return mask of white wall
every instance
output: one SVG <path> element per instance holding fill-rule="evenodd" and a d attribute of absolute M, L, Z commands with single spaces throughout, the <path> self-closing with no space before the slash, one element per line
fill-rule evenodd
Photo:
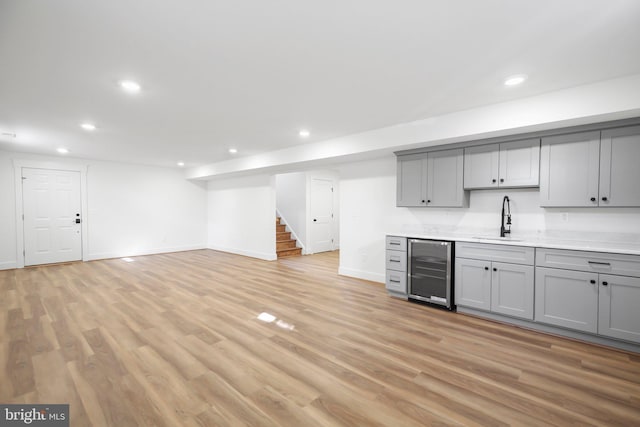
<path fill-rule="evenodd" d="M 87 164 L 87 201 L 88 211 L 83 216 L 87 224 L 87 247 L 83 248 L 84 259 L 97 259 L 205 248 L 206 244 L 206 184 L 186 181 L 181 170 L 116 163 L 74 159 L 74 163 Z M 61 157 L 38 156 L 12 152 L 0 151 L 0 268 L 14 268 L 17 264 L 17 232 L 21 232 L 21 225 L 16 224 L 15 187 L 13 160 L 37 162 L 46 162 L 52 164 L 71 161 Z"/>
<path fill-rule="evenodd" d="M 307 243 L 307 178 L 306 173 L 302 172 L 296 173 L 280 174 L 275 176 L 276 192 L 276 206 L 281 215 L 288 226 L 294 233 L 302 247 L 306 247 Z"/>
<path fill-rule="evenodd" d="M 275 229 L 275 212 L 276 206 L 275 183 L 275 177 L 266 175 L 253 176 L 212 181 L 208 182 L 208 201 L 207 210 L 208 232 L 208 248 L 269 260 L 276 260 Z"/>
<path fill-rule="evenodd" d="M 625 240 L 640 243 L 640 208 L 562 208 L 544 209 L 539 207 L 539 191 L 534 189 L 476 190 L 470 193 L 469 208 L 395 208 L 396 188 L 396 160 L 393 155 L 379 160 L 351 163 L 343 165 L 340 172 L 341 182 L 341 235 L 340 274 L 384 282 L 384 238 L 387 233 L 406 231 L 470 232 L 497 236 L 499 232 L 502 199 L 505 194 L 510 197 L 513 222 L 512 237 L 534 235 L 542 233 L 568 239 L 587 240 Z"/>
<path fill-rule="evenodd" d="M 14 268 L 17 264 L 16 255 L 16 242 L 15 199 L 13 166 L 10 154 L 6 152 L 0 151 L 0 269 Z"/>
<path fill-rule="evenodd" d="M 88 242 L 90 259 L 110 258 L 131 255 L 167 252 L 206 248 L 206 183 L 185 180 L 181 170 L 175 169 L 100 162 L 90 162 L 87 174 L 89 228 Z"/>

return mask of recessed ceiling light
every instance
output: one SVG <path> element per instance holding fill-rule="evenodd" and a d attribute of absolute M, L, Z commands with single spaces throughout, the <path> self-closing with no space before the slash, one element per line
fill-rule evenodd
<path fill-rule="evenodd" d="M 63 149 L 62 147 L 57 149 L 57 152 L 61 154 L 66 154 L 70 151 L 68 149 L 64 148 Z"/>
<path fill-rule="evenodd" d="M 504 85 L 509 86 L 515 86 L 520 84 L 524 82 L 527 78 L 527 77 L 528 76 L 520 74 L 522 75 L 514 75 L 509 77 L 504 81 Z"/>
<path fill-rule="evenodd" d="M 81 128 L 87 131 L 93 131 L 97 128 L 96 127 L 94 124 L 90 123 L 84 123 L 80 124 L 80 126 Z"/>
<path fill-rule="evenodd" d="M 235 154 L 239 151 L 235 148 L 229 148 L 228 152 L 232 154 Z"/>
<path fill-rule="evenodd" d="M 138 93 L 141 89 L 141 88 L 140 84 L 134 81 L 128 80 L 124 80 L 119 82 L 122 89 L 130 93 Z"/>
<path fill-rule="evenodd" d="M 310 132 L 307 130 L 300 130 L 298 135 L 304 138 L 305 138 L 310 136 Z"/>
<path fill-rule="evenodd" d="M 178 161 L 177 166 L 183 167 L 185 164 L 184 162 L 179 162 Z"/>
<path fill-rule="evenodd" d="M 2 132 L 2 134 L 0 135 L 5 136 L 15 138 L 18 136 L 14 133 L 8 132 Z"/>

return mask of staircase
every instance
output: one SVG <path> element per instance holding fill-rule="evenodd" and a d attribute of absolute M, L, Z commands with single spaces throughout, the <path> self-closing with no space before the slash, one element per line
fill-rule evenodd
<path fill-rule="evenodd" d="M 301 254 L 302 248 L 297 247 L 296 240 L 291 238 L 291 232 L 286 232 L 286 224 L 281 223 L 281 218 L 277 216 L 276 221 L 276 247 L 277 257 L 279 258 L 295 256 L 300 256 Z"/>

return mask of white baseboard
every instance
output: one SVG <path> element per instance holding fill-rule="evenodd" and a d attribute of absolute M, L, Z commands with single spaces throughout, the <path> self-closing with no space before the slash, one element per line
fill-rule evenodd
<path fill-rule="evenodd" d="M 214 245 L 208 246 L 208 250 L 209 249 L 250 257 L 264 260 L 269 261 L 277 260 L 277 253 L 269 253 L 250 251 L 245 250 L 236 248 L 232 248 Z"/>
<path fill-rule="evenodd" d="M 137 256 L 150 255 L 166 253 L 188 251 L 192 250 L 207 249 L 206 245 L 187 245 L 185 246 L 170 247 L 158 248 L 154 248 L 130 251 L 125 250 L 121 251 L 108 252 L 88 254 L 83 259 L 83 261 L 91 261 L 95 260 L 117 258 Z"/>
<path fill-rule="evenodd" d="M 17 268 L 17 262 L 13 261 L 9 261 L 11 262 L 0 262 L 0 270 L 14 269 Z"/>
<path fill-rule="evenodd" d="M 385 283 L 385 275 L 376 273 L 354 269 L 347 268 L 343 267 L 339 267 L 338 274 L 341 275 L 357 278 L 370 281 L 381 283 Z"/>

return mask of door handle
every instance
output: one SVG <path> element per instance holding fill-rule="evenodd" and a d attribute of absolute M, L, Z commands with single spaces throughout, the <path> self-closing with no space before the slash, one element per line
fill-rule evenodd
<path fill-rule="evenodd" d="M 75 221 L 76 224 L 80 224 L 81 223 L 81 219 L 80 218 L 76 218 Z"/>
<path fill-rule="evenodd" d="M 316 220 L 318 219 L 313 219 L 314 222 L 318 221 Z"/>

